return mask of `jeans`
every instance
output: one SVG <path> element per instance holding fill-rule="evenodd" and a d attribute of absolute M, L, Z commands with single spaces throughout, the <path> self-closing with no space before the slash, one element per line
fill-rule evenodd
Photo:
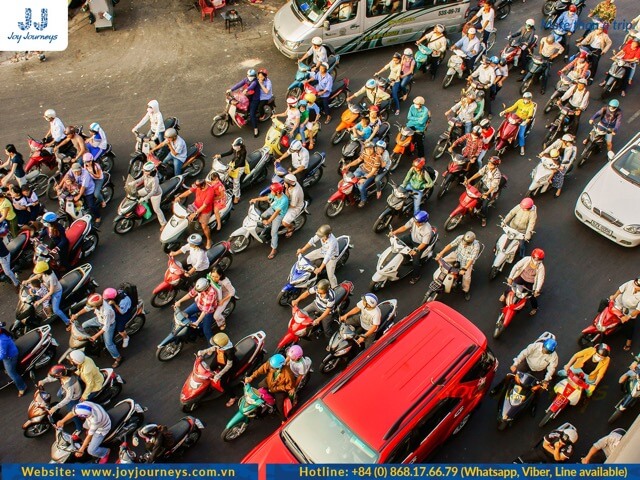
<path fill-rule="evenodd" d="M 404 95 L 407 87 L 411 81 L 414 75 L 409 75 L 400 80 L 395 82 L 392 87 L 392 102 L 396 111 L 400 109 L 399 101 L 399 97 Z"/>
<path fill-rule="evenodd" d="M 483 149 L 478 156 L 476 161 L 478 168 L 481 168 L 483 164 L 482 161 L 488 151 L 488 149 Z"/>
<path fill-rule="evenodd" d="M 258 119 L 258 114 L 260 102 L 259 101 L 259 95 L 253 95 L 258 99 L 255 101 L 252 100 L 249 106 L 249 115 L 251 124 L 254 129 L 257 129 Z"/>
<path fill-rule="evenodd" d="M 407 190 L 416 193 L 413 197 L 414 209 L 414 215 L 420 211 L 422 199 L 424 194 L 423 190 L 418 190 L 414 188 L 409 184 L 404 188 Z"/>
<path fill-rule="evenodd" d="M 331 112 L 330 103 L 330 95 L 328 95 L 324 97 L 320 97 L 320 103 L 322 107 L 322 111 L 326 116 L 330 116 Z"/>
<path fill-rule="evenodd" d="M 355 315 L 348 318 L 345 323 L 352 326 L 356 328 L 356 330 L 360 335 L 364 335 L 366 333 L 363 328 L 360 319 L 360 315 Z M 369 348 L 374 342 L 376 337 L 376 333 L 366 337 L 363 345 L 363 349 Z"/>
<path fill-rule="evenodd" d="M 95 189 L 94 194 L 94 198 L 100 203 L 104 202 L 104 198 L 102 193 L 102 189 L 104 182 L 104 178 L 100 178 L 102 179 L 94 179 Z"/>
<path fill-rule="evenodd" d="M 27 387 L 26 383 L 18 372 L 17 368 L 19 357 L 17 354 L 16 356 L 9 358 L 3 358 L 3 364 L 8 376 L 12 379 L 16 387 L 20 391 L 24 391 Z"/>
<path fill-rule="evenodd" d="M 182 173 L 182 169 L 184 161 L 177 158 L 171 153 L 168 153 L 166 158 L 163 161 L 164 164 L 173 164 L 174 172 L 174 176 L 181 175 Z"/>
<path fill-rule="evenodd" d="M 83 423 L 79 417 L 75 416 L 72 418 L 76 431 L 82 431 L 83 427 Z M 71 412 L 75 406 L 79 403 L 79 399 L 75 400 L 72 400 L 67 403 L 64 408 L 67 412 Z M 63 389 L 61 387 L 57 393 L 58 399 L 62 400 L 64 397 Z"/>
<path fill-rule="evenodd" d="M 320 323 L 326 339 L 330 339 L 334 333 L 335 327 L 333 315 L 327 315 Z M 319 309 L 314 302 L 303 308 L 305 313 L 314 319 L 316 319 L 321 316 L 324 311 L 323 309 Z"/>
<path fill-rule="evenodd" d="M 378 173 L 375 177 L 376 192 L 381 192 L 382 190 L 382 180 L 387 174 L 388 170 L 385 168 L 386 169 L 381 169 L 380 173 Z"/>
<path fill-rule="evenodd" d="M 205 315 L 202 322 L 202 329 L 206 338 L 207 342 L 213 337 L 213 314 L 210 313 Z M 188 307 L 184 311 L 185 315 L 187 315 L 192 322 L 196 321 L 201 312 L 198 307 L 194 302 L 193 304 Z"/>
<path fill-rule="evenodd" d="M 416 148 L 418 157 L 423 158 L 425 157 L 424 140 L 424 131 L 416 131 L 414 134 L 414 140 L 416 144 Z"/>
<path fill-rule="evenodd" d="M 8 279 L 12 282 L 14 286 L 18 286 L 19 282 L 13 271 L 11 269 L 10 265 L 10 261 L 11 253 L 4 257 L 0 257 L 0 266 Z"/>
<path fill-rule="evenodd" d="M 96 458 L 101 458 L 109 453 L 109 449 L 101 446 L 102 443 L 106 436 L 106 435 L 99 434 L 95 433 L 93 436 L 87 448 L 87 453 L 92 456 Z"/>
<path fill-rule="evenodd" d="M 114 360 L 120 358 L 120 355 L 114 342 L 115 323 L 114 321 L 111 325 L 106 328 L 102 336 L 105 346 L 107 350 Z M 102 330 L 103 326 L 95 317 L 82 323 L 82 328 L 85 329 L 88 327 L 96 327 Z"/>
<path fill-rule="evenodd" d="M 355 176 L 364 180 L 364 181 L 358 184 L 358 188 L 360 193 L 360 202 L 366 202 L 368 196 L 367 191 L 368 187 L 375 181 L 375 177 L 366 178 L 367 175 L 359 166 L 354 173 Z"/>
<path fill-rule="evenodd" d="M 282 223 L 283 215 L 279 214 L 271 223 L 271 248 L 275 250 L 278 248 L 278 231 Z M 262 218 L 266 219 L 272 216 L 274 212 L 273 208 L 269 208 L 262 214 Z"/>
<path fill-rule="evenodd" d="M 58 316 L 65 324 L 65 325 L 69 325 L 70 320 L 66 314 L 61 310 L 60 305 L 62 298 L 62 289 L 52 294 L 51 299 L 51 303 L 53 314 Z"/>
<path fill-rule="evenodd" d="M 96 201 L 96 197 L 94 196 L 95 192 L 91 194 L 85 194 L 83 197 L 85 205 L 91 214 L 95 219 L 100 219 L 100 208 Z"/>
<path fill-rule="evenodd" d="M 526 134 L 528 126 L 529 125 L 522 124 L 519 126 L 518 133 L 518 145 L 519 147 L 523 147 L 525 146 Z"/>
<path fill-rule="evenodd" d="M 470 133 L 471 133 L 473 126 L 473 122 L 471 121 L 466 121 L 468 122 L 464 122 L 464 128 L 465 134 Z"/>

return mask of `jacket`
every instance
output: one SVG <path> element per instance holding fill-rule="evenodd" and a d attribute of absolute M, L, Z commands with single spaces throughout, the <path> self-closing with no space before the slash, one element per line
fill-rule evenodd
<path fill-rule="evenodd" d="M 520 276 L 527 266 L 531 260 L 531 256 L 526 256 L 516 263 L 512 269 L 508 279 L 514 280 Z M 543 263 L 540 263 L 538 266 L 533 284 L 533 292 L 539 292 L 544 284 L 545 276 L 545 268 Z"/>
<path fill-rule="evenodd" d="M 82 398 L 86 399 L 90 394 L 101 390 L 104 383 L 104 377 L 92 359 L 88 357 L 86 357 L 83 363 L 77 367 L 77 373 L 80 378 L 85 384 L 85 389 L 82 394 Z"/>
<path fill-rule="evenodd" d="M 578 46 L 588 46 L 592 48 L 591 46 L 597 35 L 599 35 L 597 30 L 594 30 L 586 36 L 583 40 L 578 43 Z M 602 34 L 601 56 L 603 55 L 610 49 L 612 45 L 612 41 L 607 34 Z"/>
<path fill-rule="evenodd" d="M 69 404 L 69 402 L 78 400 L 81 396 L 82 389 L 79 381 L 77 375 L 73 375 L 66 377 L 66 381 L 60 380 L 63 397 L 60 402 L 50 408 L 50 412 L 52 413 Z M 48 375 L 40 382 L 44 384 L 55 382 L 57 379 Z"/>
<path fill-rule="evenodd" d="M 426 169 L 419 172 L 414 169 L 415 168 L 410 168 L 405 177 L 402 183 L 402 187 L 409 185 L 415 190 L 423 191 L 425 189 L 433 186 L 433 181 L 430 177 L 429 173 Z"/>
<path fill-rule="evenodd" d="M 430 113 L 428 109 L 424 106 L 419 110 L 414 106 L 416 105 L 411 105 L 408 113 L 407 120 L 407 127 L 412 128 L 417 132 L 422 133 L 424 132 L 427 126 L 430 117 Z"/>
<path fill-rule="evenodd" d="M 600 382 L 606 372 L 610 362 L 610 357 L 604 357 L 598 364 L 588 377 L 589 381 L 596 385 Z M 574 354 L 571 360 L 575 360 L 571 368 L 581 369 L 588 360 L 596 353 L 596 349 L 594 347 L 590 347 Z"/>
<path fill-rule="evenodd" d="M 276 378 L 276 371 L 270 367 L 269 361 L 267 361 L 256 370 L 248 379 L 249 383 L 259 376 L 265 376 L 265 381 L 269 392 L 274 393 L 280 392 L 293 393 L 295 388 L 295 380 L 294 375 L 288 366 L 281 368 Z"/>
<path fill-rule="evenodd" d="M 9 334 L 0 333 L 0 360 L 3 360 L 16 357 L 19 353 L 17 347 L 10 336 Z"/>
<path fill-rule="evenodd" d="M 138 130 L 144 125 L 148 122 L 150 123 L 150 129 L 154 134 L 152 139 L 157 139 L 159 133 L 165 131 L 164 119 L 159 109 L 159 103 L 155 100 L 151 100 L 147 105 L 153 109 L 151 113 L 147 112 L 143 118 L 140 121 L 134 128 L 134 130 Z"/>
<path fill-rule="evenodd" d="M 530 239 L 533 233 L 537 219 L 537 209 L 534 205 L 531 210 L 523 210 L 518 204 L 510 211 L 504 219 L 504 223 L 512 228 L 513 228 L 526 235 L 526 238 Z"/>
<path fill-rule="evenodd" d="M 602 125 L 607 128 L 617 131 L 621 125 L 622 117 L 622 113 L 621 109 L 617 109 L 612 113 L 606 105 L 596 112 L 591 118 L 592 122 L 593 121 L 599 120 Z"/>

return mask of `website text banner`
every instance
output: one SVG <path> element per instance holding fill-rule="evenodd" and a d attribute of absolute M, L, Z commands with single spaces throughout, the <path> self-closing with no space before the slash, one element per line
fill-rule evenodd
<path fill-rule="evenodd" d="M 240 480 L 258 480 L 257 465 L 222 464 L 107 464 L 103 465 L 93 464 L 72 464 L 68 465 L 46 464 L 3 464 L 2 469 L 2 480 L 165 480 L 202 480 L 217 479 Z"/>
<path fill-rule="evenodd" d="M 267 480 L 303 480 L 320 479 L 324 480 L 421 479 L 445 479 L 452 480 L 465 479 L 469 480 L 506 479 L 532 480 L 553 479 L 563 480 L 586 479 L 610 480 L 627 479 L 640 480 L 640 464 L 622 465 L 593 465 L 571 464 L 537 465 L 502 464 L 471 464 L 449 465 L 432 464 L 394 465 L 348 465 L 267 465 Z"/>

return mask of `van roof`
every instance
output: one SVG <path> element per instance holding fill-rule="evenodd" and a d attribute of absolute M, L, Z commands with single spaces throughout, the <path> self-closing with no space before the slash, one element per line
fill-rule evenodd
<path fill-rule="evenodd" d="M 350 367 L 326 387 L 323 397 L 325 404 L 363 440 L 378 452 L 415 406 L 425 395 L 433 387 L 440 388 L 438 380 L 444 375 L 449 376 L 453 364 L 462 357 L 471 353 L 479 346 L 486 346 L 487 340 L 483 333 L 467 319 L 453 309 L 439 302 L 433 302 L 422 306 L 400 321 Z"/>

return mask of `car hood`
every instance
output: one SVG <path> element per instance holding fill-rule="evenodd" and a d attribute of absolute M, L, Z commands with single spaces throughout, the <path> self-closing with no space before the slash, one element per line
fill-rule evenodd
<path fill-rule="evenodd" d="M 584 190 L 589 196 L 592 202 L 592 206 L 614 217 L 625 225 L 636 224 L 640 224 L 640 209 L 634 206 L 640 205 L 640 186 L 637 185 L 626 179 L 615 171 L 610 163 L 609 163 L 592 179 Z"/>
<path fill-rule="evenodd" d="M 291 2 L 289 2 L 279 9 L 274 18 L 274 28 L 276 28 L 276 32 L 283 40 L 294 41 L 298 41 L 308 36 L 309 29 L 312 24 L 308 20 L 302 21 L 293 11 L 293 6 Z"/>
<path fill-rule="evenodd" d="M 291 453 L 280 438 L 280 428 L 264 440 L 252 450 L 242 459 L 242 463 L 249 464 L 253 463 L 258 464 L 260 469 L 265 468 L 267 463 L 272 464 L 293 464 L 298 463 Z"/>

